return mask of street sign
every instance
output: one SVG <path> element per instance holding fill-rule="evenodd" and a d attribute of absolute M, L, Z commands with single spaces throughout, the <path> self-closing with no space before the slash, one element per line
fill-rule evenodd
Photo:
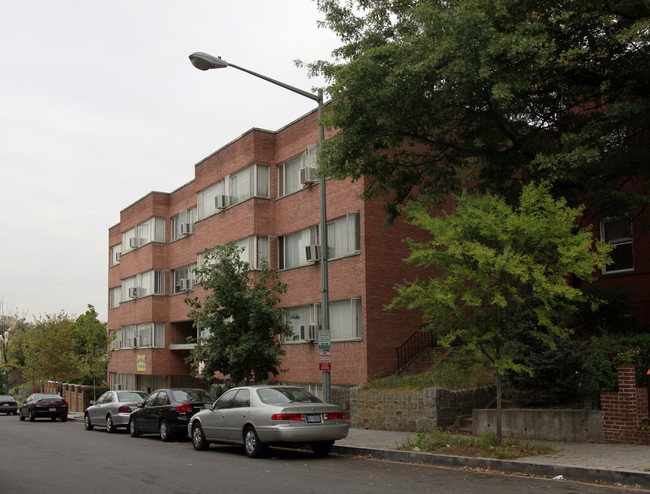
<path fill-rule="evenodd" d="M 319 371 L 324 372 L 331 372 L 331 350 L 319 350 Z"/>

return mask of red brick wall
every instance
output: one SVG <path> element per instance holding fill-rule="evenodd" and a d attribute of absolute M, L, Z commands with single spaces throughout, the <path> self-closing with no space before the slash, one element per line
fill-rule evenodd
<path fill-rule="evenodd" d="M 618 375 L 619 388 L 618 392 L 607 392 L 601 394 L 601 402 L 603 434 L 605 442 L 616 443 L 650 444 L 650 430 L 643 430 L 643 421 L 648 419 L 648 388 L 636 388 L 635 366 L 631 365 L 619 366 Z"/>

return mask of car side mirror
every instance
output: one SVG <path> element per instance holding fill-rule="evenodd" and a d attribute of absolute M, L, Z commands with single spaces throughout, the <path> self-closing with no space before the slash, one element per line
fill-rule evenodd
<path fill-rule="evenodd" d="M 90 400 L 90 405 L 95 405 L 96 403 L 96 401 L 94 400 Z"/>

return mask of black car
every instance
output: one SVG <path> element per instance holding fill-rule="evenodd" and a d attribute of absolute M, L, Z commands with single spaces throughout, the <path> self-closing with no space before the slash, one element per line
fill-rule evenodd
<path fill-rule="evenodd" d="M 215 398 L 204 390 L 191 388 L 173 388 L 156 390 L 143 402 L 137 405 L 137 409 L 130 416 L 128 427 L 129 432 L 132 437 L 136 437 L 142 434 L 158 434 L 163 441 L 172 441 L 175 436 L 186 435 L 189 419 L 206 405 L 214 402 Z"/>
<path fill-rule="evenodd" d="M 13 415 L 17 414 L 18 407 L 16 402 L 12 396 L 6 395 L 0 395 L 0 413 L 5 413 L 8 415 L 12 414 Z"/>
<path fill-rule="evenodd" d="M 53 422 L 59 417 L 63 422 L 67 421 L 68 415 L 68 403 L 60 396 L 56 394 L 34 393 L 20 406 L 19 415 L 19 420 L 24 421 L 27 417 L 31 421 L 41 417 L 49 417 Z"/>

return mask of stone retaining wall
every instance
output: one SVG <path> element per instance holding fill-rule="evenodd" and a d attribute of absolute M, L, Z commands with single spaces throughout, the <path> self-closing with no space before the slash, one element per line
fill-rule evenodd
<path fill-rule="evenodd" d="M 479 407 L 483 407 L 494 397 L 494 389 L 490 387 L 456 391 L 435 387 L 418 392 L 373 392 L 363 391 L 359 388 L 350 389 L 350 405 L 351 427 L 355 428 L 412 432 L 425 432 L 437 427 L 448 427 L 454 424 L 457 415 L 471 414 L 473 409 Z"/>

